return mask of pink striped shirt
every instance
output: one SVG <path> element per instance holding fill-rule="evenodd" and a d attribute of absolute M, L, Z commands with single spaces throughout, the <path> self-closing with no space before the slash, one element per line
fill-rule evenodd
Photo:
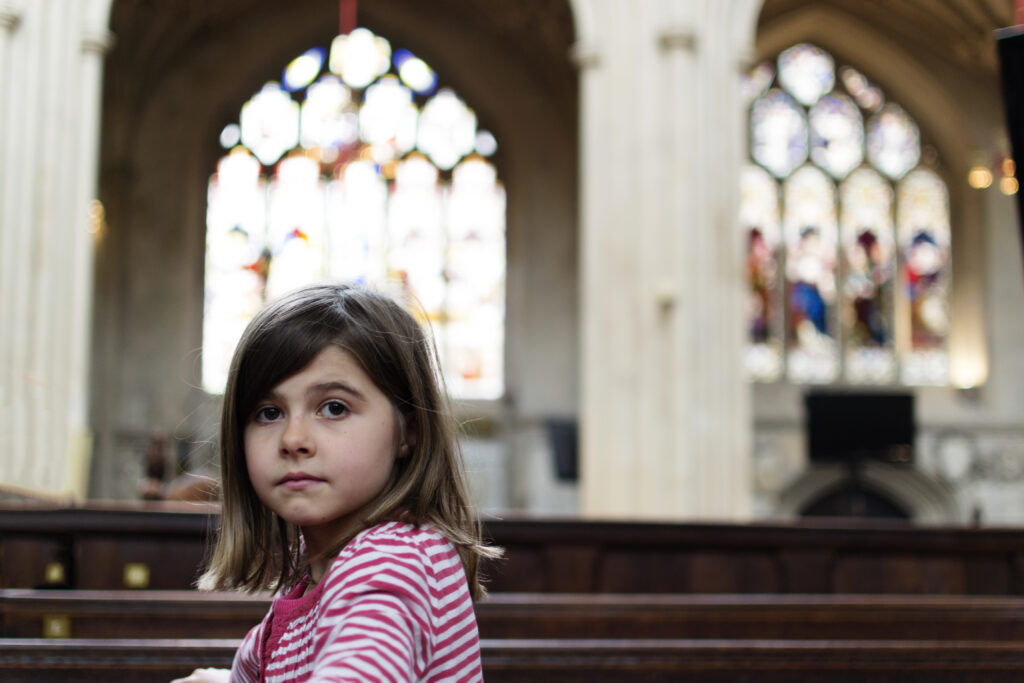
<path fill-rule="evenodd" d="M 452 544 L 430 525 L 415 526 L 404 522 L 387 522 L 364 530 L 343 548 L 323 579 L 305 596 L 306 582 L 274 600 L 269 613 L 246 637 L 235 655 L 231 682 L 372 681 L 404 682 L 411 681 L 482 681 L 477 624 L 462 563 Z"/>

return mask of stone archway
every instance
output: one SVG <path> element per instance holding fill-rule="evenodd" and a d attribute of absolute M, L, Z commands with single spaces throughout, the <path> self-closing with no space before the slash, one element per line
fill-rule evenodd
<path fill-rule="evenodd" d="M 870 460 L 862 463 L 857 472 L 855 486 L 898 510 L 903 510 L 911 521 L 929 523 L 961 523 L 967 518 L 951 489 L 916 468 L 903 465 L 894 465 Z M 849 469 L 844 463 L 812 464 L 779 497 L 778 513 L 783 517 L 796 518 L 830 495 L 849 488 L 853 482 Z"/>

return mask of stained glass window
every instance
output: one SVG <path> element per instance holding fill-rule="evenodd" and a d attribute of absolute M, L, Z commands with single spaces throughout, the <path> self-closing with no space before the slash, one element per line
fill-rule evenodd
<path fill-rule="evenodd" d="M 838 369 L 838 336 L 836 326 L 836 263 L 837 231 L 835 186 L 831 179 L 815 166 L 805 165 L 786 180 L 783 186 L 784 224 L 786 253 L 787 359 L 790 380 L 798 382 L 827 382 L 836 378 Z"/>
<path fill-rule="evenodd" d="M 744 80 L 742 91 L 750 106 L 750 164 L 741 171 L 740 225 L 747 248 L 747 272 L 749 289 L 747 371 L 754 380 L 772 381 L 784 378 L 796 383 L 941 384 L 948 382 L 950 250 L 950 212 L 947 188 L 935 170 L 923 165 L 921 135 L 912 117 L 852 66 L 837 66 L 832 56 L 816 46 L 801 43 L 782 52 L 775 61 L 758 64 Z"/>
<path fill-rule="evenodd" d="M 948 304 L 949 292 L 950 228 L 947 188 L 934 172 L 927 169 L 917 169 L 908 174 L 897 186 L 897 232 L 902 260 L 901 282 L 909 315 L 908 339 L 903 348 L 902 359 L 903 380 L 908 383 L 926 383 L 945 382 L 948 376 L 945 348 L 949 330 Z"/>
<path fill-rule="evenodd" d="M 322 280 L 347 281 L 371 285 L 406 300 L 433 330 L 451 393 L 463 398 L 497 398 L 503 393 L 505 245 L 505 190 L 489 157 L 498 149 L 494 136 L 479 127 L 474 112 L 452 89 L 437 89 L 438 76 L 425 62 L 406 50 L 392 50 L 389 41 L 362 28 L 335 39 L 329 51 L 312 47 L 283 68 L 281 82 L 269 82 L 242 107 L 238 123 L 226 126 L 219 139 L 229 152 L 220 160 L 208 186 L 206 273 L 202 382 L 209 392 L 222 392 L 231 355 L 244 326 L 263 303 L 304 284 Z"/>
<path fill-rule="evenodd" d="M 868 166 L 856 170 L 842 185 L 840 200 L 841 239 L 844 269 L 843 288 L 843 328 L 846 345 L 845 357 L 847 378 L 854 382 L 886 383 L 895 379 L 894 292 L 894 278 L 895 262 L 892 188 L 878 172 Z"/>
<path fill-rule="evenodd" d="M 782 304 L 778 284 L 778 275 L 781 263 L 781 230 L 778 189 L 775 181 L 768 172 L 756 165 L 747 165 L 741 172 L 741 224 L 746 233 L 746 271 L 750 288 L 748 313 L 750 342 L 747 352 L 747 367 L 754 377 L 765 380 L 775 379 L 781 371 L 784 334 L 782 330 Z"/>

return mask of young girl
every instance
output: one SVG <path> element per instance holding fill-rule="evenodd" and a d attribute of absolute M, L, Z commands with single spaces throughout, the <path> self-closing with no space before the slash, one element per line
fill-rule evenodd
<path fill-rule="evenodd" d="M 500 550 L 483 545 L 470 508 L 456 435 L 432 344 L 412 316 L 385 296 L 346 285 L 318 285 L 299 290 L 269 305 L 253 319 L 242 336 L 232 362 L 223 405 L 221 431 L 222 505 L 220 534 L 209 566 L 199 583 L 201 589 L 277 590 L 269 615 L 242 642 L 230 673 L 230 681 L 482 681 L 477 628 L 472 601 L 484 594 L 477 574 L 481 557 L 498 557 Z M 197 670 L 187 681 L 226 680 L 228 671 Z"/>

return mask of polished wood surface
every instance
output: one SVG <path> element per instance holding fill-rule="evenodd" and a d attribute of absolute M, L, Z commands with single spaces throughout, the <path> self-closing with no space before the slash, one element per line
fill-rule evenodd
<path fill-rule="evenodd" d="M 486 535 L 506 550 L 506 558 L 483 567 L 492 592 L 669 593 L 775 593 L 1024 595 L 1024 535 L 1018 529 L 920 526 L 842 521 L 736 525 L 724 524 L 644 523 L 567 520 L 502 519 L 485 522 Z M 60 587 L 82 589 L 138 588 L 176 590 L 191 588 L 200 570 L 218 519 L 216 505 L 92 505 L 88 507 L 0 506 L 0 588 Z"/>
<path fill-rule="evenodd" d="M 869 641 L 675 640 L 561 640 L 486 640 L 481 644 L 484 672 L 487 683 L 499 683 L 528 680 L 532 683 L 583 681 L 599 683 L 625 681 L 755 681 L 763 683 L 824 681 L 887 683 L 918 681 L 934 683 L 981 681 L 1000 683 L 1021 680 L 1024 675 L 1024 652 L 1017 644 L 1003 642 Z M 200 666 L 229 666 L 237 640 L 200 640 L 0 639 L 0 679 L 6 682 L 63 683 L 104 680 L 145 683 L 170 680 Z"/>
<path fill-rule="evenodd" d="M 1024 598 L 951 596 L 835 595 L 538 594 L 498 593 L 483 600 L 475 607 L 482 637 L 492 639 L 634 639 L 959 640 L 1024 641 Z M 269 597 L 187 591 L 85 591 L 0 589 L 0 636 L 8 638 L 28 638 L 48 636 L 102 638 L 240 638 L 263 618 L 269 606 Z"/>
<path fill-rule="evenodd" d="M 477 605 L 487 682 L 522 681 L 758 681 L 1024 681 L 1024 536 L 1016 529 L 934 528 L 835 520 L 784 524 L 669 524 L 554 520 L 508 519 L 487 521 L 486 534 L 506 550 L 506 558 L 486 566 L 492 595 Z M 0 505 L 0 681 L 167 681 L 198 666 L 227 666 L 240 637 L 265 614 L 268 597 L 196 593 L 190 589 L 202 565 L 217 518 L 216 506 L 92 505 L 80 508 Z"/>

